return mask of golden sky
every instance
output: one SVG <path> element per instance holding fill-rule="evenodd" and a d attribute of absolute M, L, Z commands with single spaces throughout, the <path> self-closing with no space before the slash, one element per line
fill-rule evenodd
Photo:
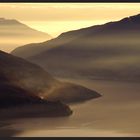
<path fill-rule="evenodd" d="M 94 26 L 92 25 L 102 24 L 110 21 L 119 20 L 125 17 L 133 15 L 138 14 L 140 13 L 140 3 L 1 3 L 0 6 L 0 17 L 2 17 L 10 19 L 16 19 L 38 30 L 43 31 L 48 33 L 54 37 L 65 31 L 73 30 L 85 27 Z"/>

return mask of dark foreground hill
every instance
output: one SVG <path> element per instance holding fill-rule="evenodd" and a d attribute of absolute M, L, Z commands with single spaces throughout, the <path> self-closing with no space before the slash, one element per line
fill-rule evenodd
<path fill-rule="evenodd" d="M 14 85 L 5 78 L 1 76 L 0 79 L 0 118 L 7 119 L 8 116 L 8 118 L 29 117 L 53 117 L 64 116 L 68 116 L 72 114 L 72 112 L 70 108 L 66 105 L 60 102 L 54 101 L 56 102 L 52 102 L 45 100 L 44 100 L 34 94 L 27 91 L 26 90 Z"/>
<path fill-rule="evenodd" d="M 98 97 L 101 95 L 94 91 L 81 86 L 69 83 L 61 82 L 55 79 L 48 73 L 40 67 L 25 60 L 21 58 L 16 57 L 4 52 L 0 51 L 0 82 L 2 91 L 6 92 L 7 93 L 3 93 L 5 99 L 9 96 L 10 96 L 11 91 L 13 96 L 14 92 L 18 98 L 22 98 L 24 104 L 24 97 L 26 94 L 34 96 L 49 101 L 62 101 L 66 103 L 73 102 L 85 101 L 86 100 Z M 23 98 L 17 94 L 15 93 L 24 93 L 25 90 L 25 94 L 23 94 Z M 29 95 L 28 97 L 29 101 L 30 101 Z M 25 101 L 26 103 L 26 99 L 25 97 Z"/>
<path fill-rule="evenodd" d="M 117 80 L 134 81 L 140 82 L 140 38 L 140 15 L 133 16 L 127 17 L 119 21 L 111 22 L 101 25 L 94 26 L 78 30 L 67 32 L 62 34 L 56 38 L 46 42 L 39 44 L 31 45 L 27 45 L 24 51 L 24 47 L 20 47 L 13 51 L 12 54 L 25 58 L 39 65 L 48 70 L 51 74 L 62 77 L 79 77 L 93 79 Z M 38 48 L 42 48 L 42 52 L 36 53 L 37 54 L 31 53 L 27 55 L 27 46 L 30 49 L 32 46 L 32 49 Z"/>

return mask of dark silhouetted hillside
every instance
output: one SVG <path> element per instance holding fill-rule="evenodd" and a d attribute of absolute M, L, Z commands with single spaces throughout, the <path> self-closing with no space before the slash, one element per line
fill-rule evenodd
<path fill-rule="evenodd" d="M 30 93 L 35 96 L 36 96 L 41 99 L 45 99 L 49 101 L 62 101 L 67 103 L 68 101 L 71 102 L 77 102 L 81 101 L 81 99 L 84 101 L 90 99 L 98 97 L 101 95 L 96 92 L 81 86 L 69 83 L 67 83 L 61 82 L 55 79 L 48 73 L 40 67 L 35 64 L 33 64 L 30 62 L 21 58 L 13 56 L 10 54 L 0 51 L 0 67 L 1 65 L 0 72 L 0 84 L 1 90 L 7 93 L 8 94 L 4 94 L 6 99 L 8 95 L 10 99 L 9 93 L 11 93 L 16 94 L 17 98 L 22 98 L 24 103 L 24 99 L 25 93 L 23 97 L 24 98 L 17 96 L 17 93 L 21 92 Z M 25 100 L 26 102 L 26 98 L 25 96 Z M 69 86 L 68 87 L 68 88 L 65 87 Z"/>
<path fill-rule="evenodd" d="M 54 101 L 56 102 L 52 102 L 45 100 L 44 100 L 32 93 L 26 90 L 19 87 L 20 86 L 16 86 L 11 82 L 9 82 L 9 80 L 1 76 L 0 79 L 0 118 L 5 118 L 6 120 L 8 116 L 8 118 L 26 117 L 48 117 L 67 116 L 72 114 L 72 113 L 71 109 L 66 105 L 60 102 Z"/>

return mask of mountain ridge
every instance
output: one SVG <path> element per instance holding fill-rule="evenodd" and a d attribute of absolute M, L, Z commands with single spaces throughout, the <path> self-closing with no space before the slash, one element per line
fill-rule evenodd
<path fill-rule="evenodd" d="M 68 41 L 64 41 L 67 42 L 70 40 L 71 41 L 73 39 L 75 39 L 79 37 L 77 36 L 81 37 L 85 35 L 86 33 L 83 34 L 83 30 L 85 33 L 85 29 L 88 34 L 89 30 L 90 30 L 91 33 L 91 29 L 96 31 L 93 31 L 96 33 L 99 29 L 100 31 L 100 27 L 101 27 L 105 26 L 104 27 L 116 24 L 117 23 L 125 23 L 127 21 L 132 21 L 129 19 L 134 18 L 135 20 L 135 17 L 140 17 L 140 14 L 138 14 L 134 16 L 130 16 L 117 21 L 112 22 L 114 21 L 112 21 L 104 24 L 98 25 L 96 25 L 92 26 L 79 29 L 66 32 L 62 33 L 57 37 L 51 40 L 42 42 L 43 43 L 37 43 L 34 45 L 37 46 L 37 44 L 40 48 L 40 44 L 44 45 L 47 43 L 49 44 L 47 45 L 51 45 L 51 42 L 54 42 L 56 39 L 56 41 L 59 45 L 59 39 L 61 39 L 61 38 L 65 40 L 67 40 L 67 35 L 68 37 Z M 20 49 L 25 47 L 28 49 L 29 48 L 30 50 L 30 45 L 33 45 L 31 44 L 27 44 L 27 45 L 19 47 L 12 51 L 11 53 L 17 56 L 19 52 L 16 53 L 17 50 L 21 51 L 20 50 Z M 21 54 L 22 53 L 24 53 L 24 51 L 23 48 L 21 52 L 20 51 L 20 58 L 21 57 L 25 58 L 33 56 L 33 55 L 25 57 L 23 57 L 25 56 Z M 75 33 L 76 31 L 76 35 L 73 35 L 73 33 Z M 52 48 L 47 46 L 46 49 L 47 51 L 47 47 L 50 48 Z M 45 50 L 45 46 L 44 47 L 43 51 Z M 38 47 L 34 48 L 36 49 Z M 38 52 L 41 53 L 41 52 L 42 51 Z M 72 39 L 71 38 L 72 35 Z M 53 45 L 52 47 L 54 47 Z"/>
<path fill-rule="evenodd" d="M 41 42 L 47 40 L 52 39 L 52 36 L 44 32 L 39 31 L 19 21 L 14 19 L 10 19 L 0 18 L 0 34 L 1 42 L 0 40 L 1 49 L 4 49 L 2 50 L 7 51 L 12 50 L 18 46 L 26 44 L 33 42 Z"/>
<path fill-rule="evenodd" d="M 25 57 L 24 57 L 25 51 L 19 53 L 19 56 L 25 58 L 30 61 L 37 64 L 46 69 L 47 68 L 49 72 L 53 75 L 63 77 L 67 76 L 68 77 L 82 77 L 94 79 L 105 79 L 133 81 L 140 81 L 139 77 L 140 75 L 140 69 L 139 64 L 140 56 L 139 58 L 140 50 L 140 44 L 139 40 L 140 34 L 140 14 L 128 17 L 122 19 L 118 21 L 111 22 L 101 25 L 94 26 L 74 31 L 63 33 L 55 39 L 36 45 L 39 49 L 44 48 L 39 53 L 31 55 L 32 53 Z M 11 53 L 18 56 L 17 49 Z"/>

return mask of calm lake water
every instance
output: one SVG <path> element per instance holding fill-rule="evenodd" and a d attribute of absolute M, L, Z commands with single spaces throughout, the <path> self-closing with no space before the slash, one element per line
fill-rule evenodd
<path fill-rule="evenodd" d="M 77 137 L 81 136 L 92 137 L 97 136 L 95 137 L 101 136 L 99 137 L 109 136 L 107 137 L 113 136 L 117 137 L 118 136 L 140 136 L 140 119 L 139 121 L 140 115 L 140 83 L 122 82 L 112 81 L 90 80 L 83 80 L 77 79 L 79 80 L 69 79 L 60 79 L 67 81 L 75 83 L 80 84 L 91 89 L 95 90 L 101 94 L 102 94 L 102 97 L 84 102 L 79 104 L 71 105 L 71 107 L 74 112 L 70 117 L 48 118 L 30 118 L 13 120 L 9 120 L 5 122 L 1 122 L 0 131 L 0 136 L 26 136 L 31 137 L 29 136 L 48 137 L 46 136 L 53 137 L 61 137 L 66 136 L 70 137 L 74 136 Z"/>

